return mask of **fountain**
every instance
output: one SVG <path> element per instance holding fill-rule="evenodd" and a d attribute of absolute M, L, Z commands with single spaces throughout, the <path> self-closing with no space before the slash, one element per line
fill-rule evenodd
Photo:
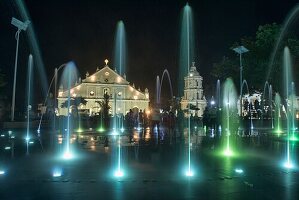
<path fill-rule="evenodd" d="M 226 142 L 225 149 L 223 153 L 224 155 L 229 157 L 234 155 L 230 139 L 232 132 L 237 131 L 236 124 L 233 123 L 238 120 L 237 119 L 237 101 L 236 103 L 237 97 L 236 90 L 233 82 L 229 77 L 225 82 L 223 88 L 223 113 L 222 126 L 225 130 L 226 136 Z"/>
<path fill-rule="evenodd" d="M 117 168 L 114 173 L 114 176 L 117 177 L 122 177 L 124 175 L 121 164 L 122 163 L 121 160 L 121 139 L 120 126 L 120 122 L 118 118 L 119 118 L 117 112 L 117 96 L 118 96 L 115 91 L 114 98 L 114 110 L 113 127 L 113 131 L 112 135 L 117 136 L 118 136 L 116 140 L 117 142 Z"/>
<path fill-rule="evenodd" d="M 267 105 L 267 108 L 270 112 L 271 125 L 271 129 L 273 129 L 274 128 L 273 119 L 272 97 L 272 85 L 267 82 L 269 81 L 266 81 L 264 85 L 263 93 L 262 106 L 263 111 Z M 264 120 L 264 112 L 262 112 L 262 123 Z M 268 91 L 268 96 L 266 96 L 266 91 Z M 268 101 L 268 102 L 265 106 L 266 101 Z M 262 124 L 263 126 L 263 123 Z"/>
<path fill-rule="evenodd" d="M 77 79 L 77 70 L 75 64 L 72 62 L 68 62 L 65 67 L 62 75 L 61 82 L 62 80 L 62 85 L 66 86 L 67 90 L 66 89 L 67 94 L 66 107 L 67 111 L 66 113 L 67 117 L 66 128 L 63 132 L 64 132 L 64 147 L 63 158 L 66 159 L 71 159 L 73 156 L 70 146 L 70 137 L 73 130 L 73 128 L 71 122 L 71 88 Z"/>
<path fill-rule="evenodd" d="M 117 24 L 116 38 L 115 41 L 114 58 L 114 62 L 116 69 L 120 75 L 125 75 L 126 71 L 126 65 L 127 55 L 125 29 L 123 21 L 119 21 Z M 114 174 L 115 177 L 122 177 L 124 174 L 121 165 L 121 132 L 125 132 L 123 126 L 121 122 L 122 120 L 121 113 L 117 114 L 117 96 L 121 97 L 118 92 L 122 92 L 120 91 L 114 91 L 114 108 L 113 135 L 118 135 L 117 148 L 118 149 L 117 154 L 118 154 L 117 158 L 117 168 Z"/>
<path fill-rule="evenodd" d="M 28 77 L 27 94 L 27 125 L 26 142 L 26 155 L 29 155 L 29 151 L 30 133 L 30 119 L 31 101 L 31 96 L 32 80 L 31 80 L 33 64 L 33 58 L 31 54 L 30 53 L 28 60 Z"/>
<path fill-rule="evenodd" d="M 251 106 L 249 106 L 249 110 L 250 124 L 250 136 L 252 133 L 252 131 L 254 127 L 253 128 L 252 113 Z M 249 94 L 249 90 L 248 85 L 246 80 L 243 80 L 241 88 L 242 94 L 240 95 L 241 99 L 243 95 L 243 87 L 246 86 L 247 92 L 247 94 Z M 243 115 L 243 113 L 241 113 L 240 116 L 241 116 L 240 119 L 242 119 Z M 240 112 L 241 112 L 244 110 L 242 109 Z M 239 102 L 243 102 L 242 100 Z M 241 120 L 240 120 L 241 122 L 243 121 Z M 253 103 L 252 101 L 251 104 Z"/>
<path fill-rule="evenodd" d="M 165 73 L 167 76 L 170 89 L 171 99 L 173 96 L 173 92 L 172 85 L 170 77 L 170 75 L 167 69 L 166 68 L 163 72 L 161 79 L 160 83 L 159 81 L 158 83 L 159 79 L 158 80 L 159 76 L 157 78 L 157 83 L 158 81 L 156 88 L 157 86 L 158 91 L 157 89 L 157 100 L 158 98 L 157 102 L 159 106 L 161 102 L 161 91 L 163 83 Z"/>
<path fill-rule="evenodd" d="M 191 61 L 194 61 L 194 38 L 193 27 L 192 10 L 188 3 L 184 6 L 183 11 L 181 29 L 180 53 L 179 70 L 179 75 L 178 94 L 180 97 L 183 96 L 184 81 L 184 77 L 189 74 L 189 69 L 191 65 Z M 190 117 L 190 113 L 188 115 L 188 166 L 185 175 L 189 177 L 194 175 L 193 174 L 191 163 L 191 136 Z M 190 105 L 189 103 L 188 110 L 190 111 Z"/>
<path fill-rule="evenodd" d="M 127 57 L 126 38 L 125 27 L 123 21 L 119 21 L 117 24 L 117 29 L 115 39 L 114 59 L 114 64 L 116 68 L 116 70 L 121 76 L 125 74 L 126 74 L 126 67 Z"/>
<path fill-rule="evenodd" d="M 275 121 L 275 127 L 274 131 L 277 135 L 279 137 L 282 132 L 283 134 L 281 123 L 281 98 L 279 94 L 277 93 L 276 92 L 274 100 L 275 104 L 275 117 L 274 115 Z"/>
<path fill-rule="evenodd" d="M 286 153 L 287 153 L 286 157 L 286 161 L 284 165 L 287 168 L 292 168 L 293 166 L 292 160 L 290 154 L 291 154 L 290 149 L 290 143 L 291 137 L 290 138 L 291 133 L 293 135 L 293 139 L 295 139 L 294 133 L 295 131 L 294 120 L 295 116 L 295 112 L 294 105 L 296 102 L 295 92 L 294 89 L 294 85 L 292 81 L 292 75 L 291 69 L 292 69 L 290 52 L 288 47 L 284 47 L 283 64 L 284 86 L 285 92 L 284 101 L 286 117 L 287 119 L 287 149 Z"/>

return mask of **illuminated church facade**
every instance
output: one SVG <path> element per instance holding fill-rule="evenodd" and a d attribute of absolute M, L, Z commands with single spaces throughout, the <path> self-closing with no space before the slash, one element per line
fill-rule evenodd
<path fill-rule="evenodd" d="M 79 77 L 79 81 L 70 89 L 70 94 L 71 98 L 82 97 L 87 103 L 76 105 L 79 112 L 88 114 L 91 116 L 99 113 L 101 108 L 99 102 L 104 100 L 104 95 L 105 93 L 109 95 L 110 114 L 121 114 L 125 115 L 131 109 L 135 111 L 148 109 L 149 105 L 149 92 L 147 88 L 143 91 L 135 88 L 134 84 L 131 85 L 126 79 L 125 75 L 122 76 L 108 66 L 108 60 L 105 60 L 105 65 L 101 69 L 97 68 L 96 72 L 90 75 L 87 71 L 85 79 L 81 80 Z M 58 111 L 59 115 L 67 115 L 68 109 L 62 106 L 67 101 L 68 97 L 69 90 L 64 90 L 61 85 L 58 92 Z"/>

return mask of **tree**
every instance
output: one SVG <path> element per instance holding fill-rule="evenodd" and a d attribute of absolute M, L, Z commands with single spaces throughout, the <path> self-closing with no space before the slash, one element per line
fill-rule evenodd
<path fill-rule="evenodd" d="M 101 115 L 102 115 L 104 120 L 104 124 L 105 128 L 109 127 L 109 111 L 111 107 L 110 108 L 109 101 L 110 97 L 109 94 L 105 93 L 104 95 L 104 99 L 101 101 L 96 101 L 96 103 L 98 103 L 101 109 Z"/>
<path fill-rule="evenodd" d="M 259 26 L 254 38 L 248 37 L 241 38 L 240 42 L 236 42 L 232 45 L 232 49 L 240 45 L 244 45 L 250 51 L 243 55 L 242 59 L 243 65 L 243 78 L 247 80 L 248 84 L 253 87 L 263 89 L 265 81 L 269 81 L 277 91 L 280 89 L 280 81 L 274 81 L 281 79 L 281 75 L 282 69 L 281 65 L 282 61 L 283 48 L 287 46 L 289 47 L 295 62 L 294 64 L 298 62 L 299 58 L 299 41 L 297 37 L 291 32 L 286 34 L 279 47 L 274 60 L 272 68 L 269 68 L 270 58 L 274 48 L 275 43 L 281 30 L 281 26 L 275 23 L 271 24 L 267 24 L 262 26 Z M 213 65 L 212 75 L 218 79 L 224 80 L 228 77 L 232 77 L 235 83 L 239 83 L 239 57 L 234 51 L 230 51 L 228 56 L 224 57 L 221 61 Z M 271 76 L 267 77 L 268 73 Z M 270 73 L 267 71 L 271 70 Z"/>
<path fill-rule="evenodd" d="M 74 108 L 74 113 L 75 113 L 78 118 L 79 116 L 78 108 L 80 104 L 86 105 L 87 101 L 82 97 L 78 96 L 80 97 L 71 97 L 70 100 L 70 107 Z M 62 109 L 63 108 L 67 108 L 68 106 L 68 100 L 67 100 L 61 104 Z"/>

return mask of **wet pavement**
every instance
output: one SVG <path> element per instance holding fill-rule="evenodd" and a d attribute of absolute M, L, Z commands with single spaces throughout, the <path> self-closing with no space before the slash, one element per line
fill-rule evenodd
<path fill-rule="evenodd" d="M 7 156 L 2 156 L 2 166 L 5 170 L 5 174 L 0 175 L 0 199 L 142 199 L 298 199 L 299 193 L 299 173 L 296 168 L 289 170 L 283 168 L 282 163 L 285 157 L 285 141 L 266 136 L 242 138 L 238 137 L 232 138 L 235 155 L 227 158 L 222 155 L 223 146 L 225 142 L 223 138 L 217 139 L 193 134 L 191 154 L 191 165 L 194 172 L 194 177 L 185 177 L 185 170 L 188 165 L 188 152 L 186 141 L 168 133 L 157 135 L 136 132 L 131 136 L 122 136 L 121 161 L 121 167 L 124 172 L 124 176 L 119 178 L 114 177 L 113 173 L 117 168 L 118 159 L 117 136 L 109 136 L 109 146 L 105 148 L 103 143 L 87 136 L 87 143 L 75 142 L 71 145 L 74 152 L 74 159 L 64 160 L 60 158 L 61 145 L 57 147 L 55 152 L 44 149 L 43 153 L 37 146 L 27 157 L 21 148 L 13 159 Z M 298 145 L 295 141 L 292 145 L 292 158 L 297 164 L 298 154 Z M 59 177 L 53 177 L 53 169 L 60 169 L 63 174 Z"/>

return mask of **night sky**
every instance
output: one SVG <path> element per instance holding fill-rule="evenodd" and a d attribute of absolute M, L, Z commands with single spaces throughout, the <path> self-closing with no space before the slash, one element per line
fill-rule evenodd
<path fill-rule="evenodd" d="M 167 1 L 157 0 L 133 0 L 129 1 L 123 0 L 111 0 L 107 1 L 97 0 L 50 0 L 46 1 L 26 0 L 26 4 L 34 26 L 45 66 L 48 79 L 53 76 L 54 68 L 70 60 L 75 61 L 82 78 L 86 72 L 93 73 L 98 67 L 104 66 L 104 59 L 113 60 L 114 39 L 117 21 L 123 20 L 126 28 L 128 51 L 128 71 L 127 76 L 130 82 L 144 90 L 145 87 L 149 88 L 152 96 L 154 95 L 155 81 L 156 76 L 161 74 L 166 67 L 169 71 L 175 88 L 177 80 L 180 30 L 180 18 L 182 9 L 186 2 L 182 0 L 171 0 Z M 272 22 L 282 23 L 287 14 L 298 1 L 292 0 L 199 0 L 197 1 L 188 1 L 193 10 L 196 44 L 196 62 L 199 70 L 204 79 L 204 87 L 207 89 L 205 93 L 210 96 L 216 81 L 209 75 L 213 63 L 219 61 L 230 49 L 231 44 L 244 36 L 254 36 L 258 26 Z M 8 90 L 12 87 L 15 50 L 15 41 L 14 36 L 16 29 L 10 23 L 12 17 L 20 18 L 16 5 L 10 0 L 0 0 L 0 67 L 7 74 Z M 27 36 L 22 32 L 20 39 L 18 82 L 18 91 L 24 91 L 26 65 L 29 52 Z M 40 91 L 36 90 L 36 95 L 39 96 Z M 21 101 L 20 96 L 17 101 Z"/>

